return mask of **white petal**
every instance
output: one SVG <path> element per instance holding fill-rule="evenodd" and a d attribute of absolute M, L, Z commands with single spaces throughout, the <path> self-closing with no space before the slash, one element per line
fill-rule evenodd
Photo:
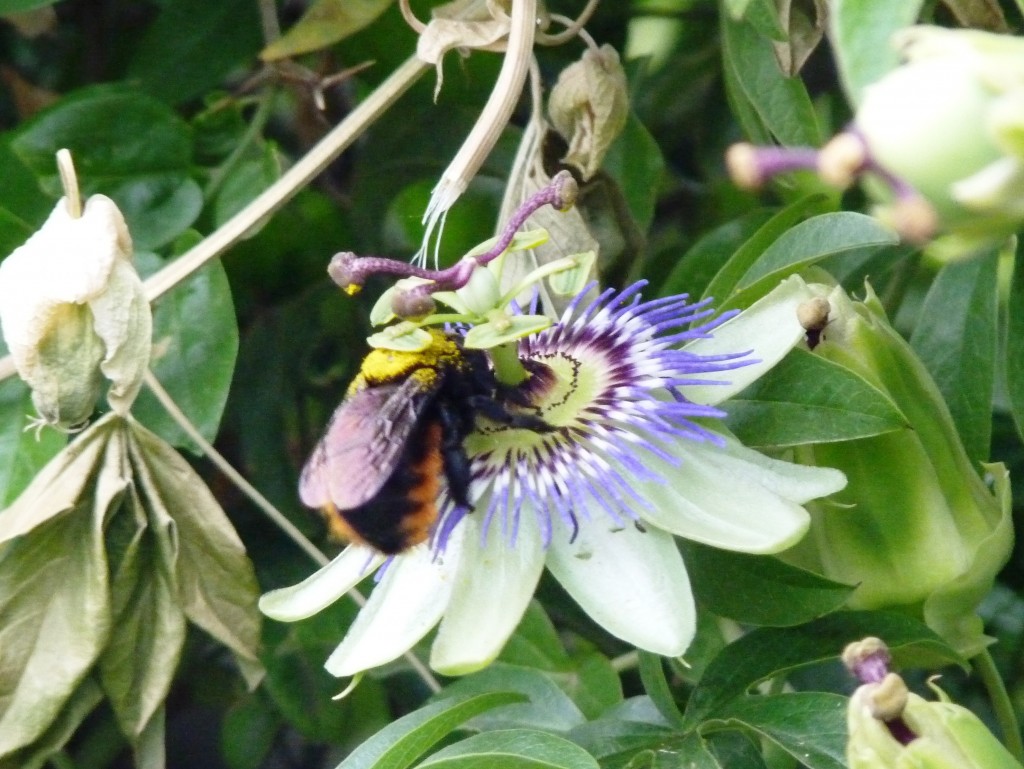
<path fill-rule="evenodd" d="M 383 557 L 373 549 L 362 545 L 351 545 L 325 566 L 297 585 L 268 592 L 259 599 L 259 608 L 267 616 L 278 621 L 293 622 L 312 616 L 331 605 L 372 572 L 384 561 Z"/>
<path fill-rule="evenodd" d="M 459 525 L 451 533 L 443 556 L 436 558 L 431 544 L 423 543 L 394 558 L 345 637 L 326 662 L 325 667 L 331 674 L 340 677 L 350 676 L 394 660 L 421 640 L 440 620 L 448 604 L 460 555 L 464 525 Z"/>
<path fill-rule="evenodd" d="M 482 668 L 495 659 L 518 624 L 534 592 L 544 566 L 545 553 L 538 525 L 532 511 L 524 504 L 514 544 L 509 542 L 498 521 L 492 524 L 482 544 L 479 517 L 467 516 L 462 551 L 451 598 L 432 648 L 430 666 L 445 675 L 462 675 Z M 482 501 L 477 508 L 487 509 Z"/>
<path fill-rule="evenodd" d="M 597 623 L 614 635 L 644 650 L 668 656 L 678 656 L 684 653 L 693 638 L 696 626 L 695 606 L 686 570 L 673 538 L 667 533 L 651 527 L 643 533 L 631 523 L 621 530 L 611 530 L 601 514 L 582 522 L 575 541 L 570 543 L 564 527 L 557 529 L 548 551 L 548 568 L 580 605 Z"/>
<path fill-rule="evenodd" d="M 638 484 L 638 493 L 651 502 L 650 508 L 640 511 L 643 518 L 661 528 L 684 537 L 720 548 L 753 553 L 773 553 L 791 546 L 805 534 L 809 524 L 809 514 L 796 503 L 785 498 L 761 482 L 767 476 L 764 466 L 726 455 L 723 449 L 707 444 L 690 444 L 686 446 L 685 459 L 679 467 L 653 458 L 646 461 L 662 478 L 663 482 L 648 481 Z"/>
<path fill-rule="evenodd" d="M 726 474 L 742 472 L 781 497 L 800 504 L 834 493 L 844 488 L 847 483 L 845 475 L 837 469 L 808 466 L 772 458 L 744 446 L 734 438 L 726 438 L 726 445 L 723 451 L 709 452 L 707 456 Z"/>
<path fill-rule="evenodd" d="M 714 405 L 739 392 L 774 366 L 804 337 L 805 331 L 797 320 L 797 306 L 816 295 L 799 276 L 790 276 L 768 294 L 735 317 L 713 331 L 713 338 L 694 340 L 683 347 L 686 351 L 704 355 L 714 355 L 752 350 L 751 357 L 759 361 L 730 371 L 688 375 L 692 378 L 729 382 L 716 385 L 689 385 L 678 388 L 685 397 L 696 403 Z"/>

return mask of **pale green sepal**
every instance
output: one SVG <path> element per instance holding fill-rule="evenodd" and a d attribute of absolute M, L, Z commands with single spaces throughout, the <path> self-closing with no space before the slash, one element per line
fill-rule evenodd
<path fill-rule="evenodd" d="M 582 520 L 575 538 L 558 519 L 548 551 L 548 569 L 591 618 L 613 635 L 641 649 L 666 656 L 680 656 L 688 648 L 696 628 L 696 611 L 688 577 L 682 558 L 671 535 L 652 526 L 642 531 L 629 520 L 617 527 L 600 511 L 594 511 L 594 518 Z"/>
<path fill-rule="evenodd" d="M 467 316 L 467 318 L 471 315 L 470 311 L 457 292 L 453 291 L 439 291 L 431 294 L 432 298 L 437 302 L 445 305 L 453 310 L 458 314 Z"/>
<path fill-rule="evenodd" d="M 371 548 L 361 545 L 350 545 L 328 564 L 298 584 L 266 593 L 259 599 L 259 608 L 267 616 L 278 621 L 293 622 L 312 616 L 332 605 L 363 579 L 373 573 L 384 561 L 384 557 Z"/>
<path fill-rule="evenodd" d="M 342 641 L 325 663 L 325 669 L 334 676 L 345 677 L 391 662 L 414 646 L 439 622 L 448 604 L 461 554 L 463 527 L 457 526 L 447 541 L 443 558 L 438 558 L 429 543 L 417 545 L 394 559 Z"/>
<path fill-rule="evenodd" d="M 430 666 L 444 675 L 464 675 L 483 668 L 496 658 L 515 629 L 532 598 L 543 569 L 546 554 L 534 513 L 524 503 L 513 543 L 509 541 L 510 536 L 495 519 L 486 534 L 485 541 L 478 516 L 466 516 L 463 525 L 466 531 L 452 595 L 431 650 Z M 486 509 L 486 502 L 480 502 L 481 509 Z"/>
<path fill-rule="evenodd" d="M 691 374 L 692 379 L 719 383 L 703 385 L 686 385 L 678 388 L 683 395 L 691 401 L 705 405 L 716 405 L 739 392 L 775 365 L 803 338 L 806 332 L 797 319 L 797 307 L 816 295 L 799 276 L 790 276 L 772 291 L 736 316 L 712 331 L 709 336 L 686 344 L 683 350 L 698 355 L 711 356 L 748 351 L 756 362 L 728 371 Z"/>
<path fill-rule="evenodd" d="M 401 323 L 369 336 L 366 341 L 372 348 L 405 352 L 419 352 L 428 348 L 434 339 L 427 331 L 408 323 Z"/>
<path fill-rule="evenodd" d="M 570 296 L 576 296 L 583 292 L 592 279 L 593 270 L 597 259 L 597 252 L 592 250 L 567 257 L 576 262 L 576 266 L 554 274 L 548 278 L 548 283 L 551 289 L 556 295 L 565 297 Z"/>
<path fill-rule="evenodd" d="M 549 238 L 549 232 L 542 227 L 529 230 L 516 232 L 511 241 L 503 253 L 513 252 L 535 248 L 547 242 Z M 491 250 L 498 241 L 500 236 L 495 236 L 480 243 L 465 254 L 466 257 L 473 257 L 485 254 Z"/>
<path fill-rule="evenodd" d="M 517 315 L 504 317 L 475 326 L 468 331 L 464 339 L 464 346 L 468 349 L 490 349 L 519 339 L 541 331 L 551 326 L 553 322 L 551 318 L 541 315 Z"/>

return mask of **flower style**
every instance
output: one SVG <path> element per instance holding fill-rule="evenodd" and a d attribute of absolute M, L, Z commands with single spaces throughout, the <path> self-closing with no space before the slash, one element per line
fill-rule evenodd
<path fill-rule="evenodd" d="M 524 613 L 545 565 L 594 620 L 611 633 L 639 648 L 674 657 L 686 651 L 695 631 L 696 613 L 685 567 L 672 535 L 678 535 L 719 547 L 753 553 L 775 553 L 797 542 L 809 525 L 803 502 L 842 489 L 846 479 L 836 470 L 804 467 L 768 458 L 743 447 L 706 421 L 723 413 L 714 407 L 774 365 L 804 335 L 795 308 L 812 295 L 800 278 L 792 278 L 737 317 L 707 321 L 712 312 L 705 303 L 690 305 L 682 295 L 642 302 L 640 283 L 620 293 L 607 291 L 591 303 L 576 300 L 553 327 L 519 341 L 519 358 L 537 371 L 521 391 L 554 430 L 545 434 L 480 420 L 464 445 L 471 461 L 473 513 L 465 514 L 442 497 L 435 539 L 389 559 L 368 602 L 325 666 L 335 676 L 350 676 L 394 660 L 439 624 L 429 663 L 441 673 L 462 675 L 485 666 L 497 656 Z M 353 545 L 305 582 L 264 595 L 260 608 L 272 618 L 292 622 L 323 610 L 386 560 L 366 546 Z"/>

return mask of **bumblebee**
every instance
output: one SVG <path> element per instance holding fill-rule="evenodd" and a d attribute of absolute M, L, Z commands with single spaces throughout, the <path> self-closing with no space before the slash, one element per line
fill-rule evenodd
<path fill-rule="evenodd" d="M 462 443 L 474 428 L 477 413 L 506 425 L 544 431 L 551 429 L 538 415 L 508 411 L 505 404 L 515 400 L 497 382 L 482 351 L 464 349 L 456 337 L 431 329 L 431 343 L 424 351 L 371 350 L 302 471 L 298 490 L 303 504 L 323 510 L 333 534 L 350 541 L 368 544 L 385 554 L 396 554 L 428 539 L 438 515 L 437 501 L 443 475 L 453 504 L 472 510 L 469 498 L 471 480 L 470 463 Z"/>

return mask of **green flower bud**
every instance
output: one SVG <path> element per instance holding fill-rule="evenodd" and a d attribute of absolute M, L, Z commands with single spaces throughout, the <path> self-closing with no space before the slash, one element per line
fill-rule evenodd
<path fill-rule="evenodd" d="M 855 372 L 887 395 L 905 416 L 908 428 L 852 441 L 815 445 L 807 451 L 812 464 L 840 469 L 849 481 L 845 489 L 831 497 L 834 506 L 812 505 L 812 533 L 790 553 L 792 559 L 839 581 L 858 585 L 850 600 L 851 607 L 862 609 L 900 608 L 917 615 L 965 656 L 974 656 L 986 643 L 975 610 L 1010 553 L 1012 538 L 1008 476 L 1002 464 L 984 467 L 993 484 L 991 490 L 965 453 L 950 414 L 937 387 L 908 344 L 891 326 L 871 289 L 865 302 L 854 302 L 840 289 L 820 288 L 830 306 L 828 321 L 813 352 Z"/>
<path fill-rule="evenodd" d="M 889 678 L 903 682 L 891 672 L 886 681 L 862 685 L 853 693 L 848 708 L 848 728 L 847 761 L 850 769 L 1020 769 L 1020 765 L 1006 749 L 971 711 L 947 701 L 928 701 L 915 694 L 904 691 L 905 703 L 897 716 L 889 712 L 881 713 L 894 687 Z"/>
<path fill-rule="evenodd" d="M 1009 235 L 1024 217 L 1024 147 L 1021 138 L 1024 121 L 1024 40 L 990 33 L 919 26 L 898 32 L 893 41 L 906 63 L 866 89 L 855 119 L 856 130 L 865 142 L 871 159 L 887 172 L 909 184 L 933 206 L 942 227 L 965 246 Z"/>
<path fill-rule="evenodd" d="M 89 199 L 79 217 L 72 216 L 65 198 L 61 199 L 41 229 L 0 264 L 0 324 L 18 373 L 31 389 L 34 404 L 43 422 L 64 429 L 86 421 L 94 410 L 104 379 L 109 382 L 108 401 L 116 413 L 127 413 L 138 392 L 149 358 L 151 343 L 151 313 L 140 279 L 131 264 L 132 242 L 120 211 L 109 198 L 98 194 Z"/>

